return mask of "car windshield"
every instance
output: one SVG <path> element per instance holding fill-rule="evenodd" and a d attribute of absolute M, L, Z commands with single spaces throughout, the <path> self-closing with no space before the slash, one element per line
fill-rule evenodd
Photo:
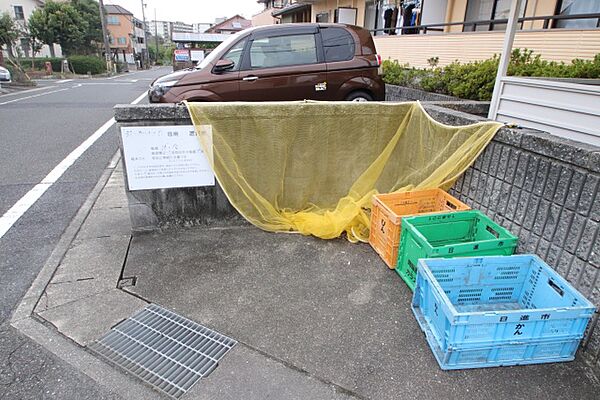
<path fill-rule="evenodd" d="M 214 61 L 224 49 L 230 46 L 233 42 L 237 41 L 243 32 L 235 34 L 230 37 L 217 46 L 214 50 L 211 51 L 209 55 L 200 62 L 196 67 L 196 69 L 201 69 L 205 67 Z"/>

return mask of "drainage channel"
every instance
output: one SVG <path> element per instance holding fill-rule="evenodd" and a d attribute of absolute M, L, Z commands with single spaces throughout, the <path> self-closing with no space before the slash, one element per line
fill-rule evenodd
<path fill-rule="evenodd" d="M 90 346 L 90 349 L 104 358 L 138 377 L 159 390 L 174 398 L 178 398 L 184 394 L 201 378 L 208 376 L 216 367 L 218 363 L 237 342 L 230 338 L 161 307 L 155 304 L 150 305 L 115 326 L 103 337 Z"/>

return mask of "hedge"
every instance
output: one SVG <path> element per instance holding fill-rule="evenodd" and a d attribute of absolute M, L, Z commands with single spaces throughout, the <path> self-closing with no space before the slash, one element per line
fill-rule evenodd
<path fill-rule="evenodd" d="M 45 70 L 45 63 L 49 61 L 52 65 L 53 72 L 61 72 L 61 64 L 64 58 L 56 57 L 47 57 L 45 58 L 33 58 L 34 65 L 34 69 L 41 70 Z M 26 69 L 31 68 L 31 58 L 27 59 L 20 59 L 20 65 Z"/>
<path fill-rule="evenodd" d="M 89 72 L 94 75 L 102 73 L 106 71 L 106 66 L 105 62 L 102 58 L 91 56 L 69 56 L 68 61 L 70 66 L 75 74 L 86 74 Z"/>
<path fill-rule="evenodd" d="M 408 64 L 401 65 L 396 61 L 385 60 L 383 64 L 384 79 L 386 83 L 410 87 L 437 93 L 445 94 L 466 99 L 487 101 L 491 99 L 497 70 L 499 62 L 499 57 L 495 56 L 490 59 L 462 64 L 456 61 L 444 67 L 435 67 L 428 69 L 411 68 Z M 593 60 L 586 60 L 576 59 L 569 63 L 542 60 L 539 54 L 534 56 L 531 50 L 514 49 L 512 53 L 507 75 L 518 76 L 526 76 L 572 78 L 600 78 L 600 54 L 597 54 Z"/>

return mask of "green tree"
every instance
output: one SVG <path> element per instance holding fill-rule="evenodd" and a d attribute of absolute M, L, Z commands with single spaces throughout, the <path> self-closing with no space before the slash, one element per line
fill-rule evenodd
<path fill-rule="evenodd" d="M 99 48 L 103 43 L 101 20 L 98 2 L 94 0 L 71 0 L 71 4 L 78 12 L 87 25 L 83 33 L 84 33 L 83 42 L 80 48 L 76 49 L 79 54 L 99 54 Z"/>
<path fill-rule="evenodd" d="M 32 37 L 37 39 L 43 43 L 49 45 L 52 57 L 55 56 L 52 44 L 57 43 L 61 45 L 62 50 L 65 55 L 69 55 L 82 46 L 88 26 L 87 22 L 83 19 L 81 15 L 71 4 L 48 1 L 43 8 L 36 9 L 29 18 L 29 30 Z"/>
<path fill-rule="evenodd" d="M 18 39 L 19 35 L 19 30 L 17 25 L 8 13 L 4 12 L 0 17 L 0 48 L 5 46 L 9 57 L 14 57 L 13 50 L 13 46 L 14 42 Z"/>

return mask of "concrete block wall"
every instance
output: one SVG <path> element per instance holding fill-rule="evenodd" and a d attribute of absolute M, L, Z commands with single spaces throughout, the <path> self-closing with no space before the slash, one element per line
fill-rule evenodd
<path fill-rule="evenodd" d="M 214 225 L 220 225 L 234 222 L 238 223 L 245 221 L 231 205 L 218 183 L 213 186 L 186 188 L 143 190 L 130 191 L 125 178 L 127 195 L 133 232 L 151 231 L 172 226 L 183 226 L 207 224 Z M 127 126 L 188 125 L 192 125 L 185 105 L 156 105 L 155 106 L 139 105 L 115 106 L 115 115 L 119 128 Z M 124 157 L 121 138 L 119 134 L 119 142 L 122 156 L 127 166 L 127 161 Z M 127 179 L 127 172 L 125 167 L 124 174 Z"/>
<path fill-rule="evenodd" d="M 385 84 L 386 96 L 386 101 L 417 101 L 415 100 L 424 101 L 461 101 L 461 99 L 452 96 L 429 92 L 404 86 Z"/>
<path fill-rule="evenodd" d="M 386 92 L 386 101 L 394 102 L 415 101 L 419 101 L 431 103 L 439 105 L 443 107 L 480 116 L 487 116 L 489 108 L 490 102 L 465 100 L 447 95 L 439 94 L 402 86 L 385 84 Z"/>
<path fill-rule="evenodd" d="M 456 183 L 450 192 L 474 208 L 479 209 L 520 237 L 518 253 L 537 253 L 575 286 L 596 305 L 600 307 L 600 148 L 556 137 L 536 130 L 502 128 L 479 158 Z M 160 229 L 164 227 L 200 224 L 226 224 L 232 221 L 239 223 L 242 219 L 228 201 L 218 184 L 213 187 L 128 191 L 129 206 L 133 229 L 139 231 Z M 184 105 L 129 105 L 115 107 L 115 118 L 120 126 L 192 124 Z M 434 119 L 450 125 L 461 125 L 481 121 L 481 117 L 450 109 L 434 101 L 423 105 Z M 582 347 L 581 354 L 600 373 L 600 326 L 588 338 Z"/>

